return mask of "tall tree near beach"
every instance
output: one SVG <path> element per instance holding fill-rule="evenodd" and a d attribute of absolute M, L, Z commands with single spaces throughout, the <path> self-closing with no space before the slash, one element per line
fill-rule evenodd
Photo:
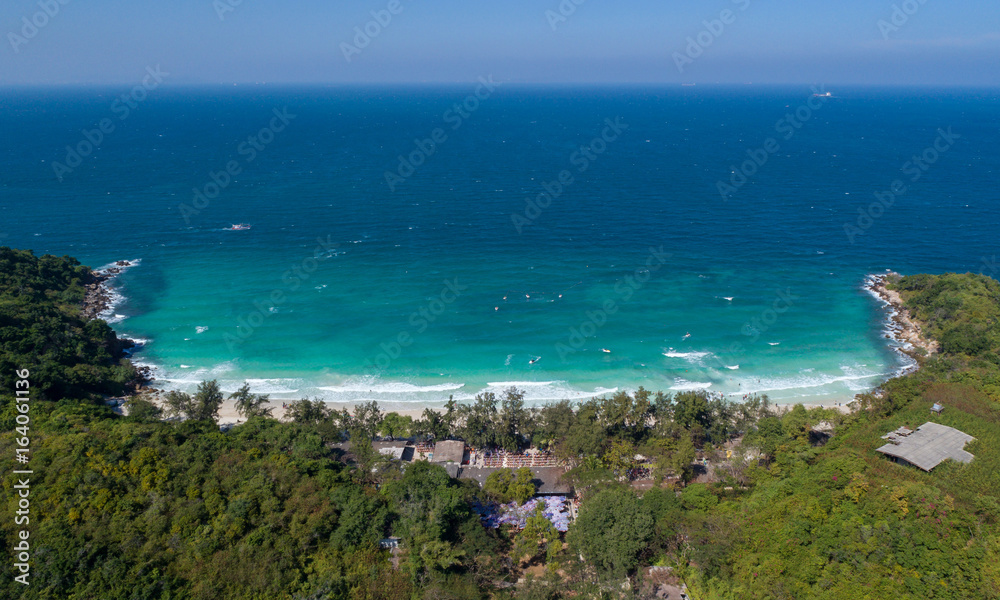
<path fill-rule="evenodd" d="M 229 396 L 229 399 L 235 401 L 235 410 L 242 416 L 247 419 L 254 417 L 271 417 L 273 408 L 267 406 L 269 399 L 269 395 L 263 395 L 251 394 L 249 383 L 245 383 L 238 390 Z"/>
<path fill-rule="evenodd" d="M 460 415 L 464 418 L 464 422 L 459 431 L 460 435 L 472 446 L 478 448 L 492 448 L 497 446 L 497 437 L 496 424 L 498 399 L 494 393 L 486 391 L 476 395 L 474 405 L 460 405 L 458 410 Z"/>
<path fill-rule="evenodd" d="M 497 445 L 511 452 L 516 452 L 520 450 L 524 442 L 523 432 L 528 424 L 530 414 L 524 407 L 524 393 L 511 386 L 503 392 L 496 431 L 496 441 Z"/>
<path fill-rule="evenodd" d="M 355 406 L 354 411 L 354 425 L 356 429 L 360 431 L 370 439 L 374 439 L 377 435 L 381 425 L 383 417 L 377 402 L 373 400 L 369 402 L 363 403 Z"/>
<path fill-rule="evenodd" d="M 382 420 L 380 427 L 380 432 L 386 436 L 394 439 L 399 438 L 404 438 L 409 436 L 414 426 L 412 417 L 408 416 L 402 416 L 395 412 L 389 412 Z"/>
<path fill-rule="evenodd" d="M 183 392 L 173 391 L 167 393 L 164 402 L 168 414 L 188 420 L 217 422 L 219 410 L 224 400 L 224 396 L 219 387 L 217 380 L 201 382 L 193 396 Z"/>

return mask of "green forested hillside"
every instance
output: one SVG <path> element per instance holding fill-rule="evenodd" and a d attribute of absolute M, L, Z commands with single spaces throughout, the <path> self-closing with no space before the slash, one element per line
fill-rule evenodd
<path fill-rule="evenodd" d="M 908 307 L 921 322 L 925 323 L 931 337 L 941 342 L 943 352 L 950 354 L 982 358 L 998 365 L 1000 346 L 1000 283 L 986 276 L 971 274 L 947 274 L 937 276 L 919 275 L 902 278 L 894 285 L 905 300 Z"/>
<path fill-rule="evenodd" d="M 764 401 L 736 407 L 696 394 L 621 393 L 572 408 L 567 402 L 527 411 L 515 390 L 500 398 L 484 396 L 412 423 L 365 406 L 351 414 L 331 412 L 318 402 L 297 402 L 287 423 L 259 415 L 223 434 L 211 419 L 161 422 L 156 410 L 139 400 L 131 418 L 112 414 L 99 395 L 120 393 L 135 371 L 119 354 L 120 344 L 104 322 L 82 320 L 79 309 L 89 272 L 73 260 L 0 249 L 0 457 L 14 457 L 17 436 L 12 385 L 14 368 L 29 368 L 35 392 L 31 402 L 31 586 L 14 583 L 11 559 L 1 569 L 0 598 L 117 599 L 206 599 L 477 598 L 526 599 L 655 597 L 647 566 L 672 566 L 670 578 L 687 582 L 695 600 L 758 598 L 1000 598 L 1000 398 L 997 341 L 1000 300 L 996 281 L 973 275 L 916 276 L 894 284 L 929 331 L 942 339 L 943 354 L 923 359 L 923 368 L 859 399 L 866 409 L 849 415 L 799 406 L 779 416 L 768 413 Z M 502 496 L 524 496 L 514 475 L 486 490 L 423 461 L 405 466 L 381 459 L 368 441 L 379 431 L 408 431 L 424 436 L 473 438 L 482 447 L 519 449 L 531 442 L 573 462 L 568 478 L 583 497 L 578 519 L 563 536 L 534 516 L 523 531 L 485 529 L 471 508 Z M 890 462 L 874 451 L 885 433 L 902 425 L 918 426 L 930 419 L 974 435 L 971 465 L 943 464 L 930 473 Z M 12 549 L 17 533 L 15 479 L 6 472 L 0 497 L 0 543 Z M 640 452 L 651 460 L 656 475 L 645 493 L 627 484 Z M 691 483 L 695 455 L 709 459 L 715 475 L 710 483 Z M 821 420 L 834 423 L 836 432 L 826 445 L 817 447 L 814 428 Z M 377 541 L 392 534 L 405 540 L 397 555 L 378 548 Z M 332 443 L 351 431 L 351 461 Z M 947 408 L 939 415 L 928 410 L 937 401 Z"/>
<path fill-rule="evenodd" d="M 996 281 L 979 275 L 907 276 L 895 284 L 910 309 L 942 343 L 942 354 L 925 360 L 921 371 L 886 383 L 880 393 L 861 398 L 869 410 L 847 418 L 829 444 L 818 449 L 801 440 L 785 439 L 768 468 L 755 470 L 751 490 L 734 498 L 723 493 L 715 515 L 726 522 L 715 531 L 702 529 L 703 535 L 689 545 L 696 564 L 687 567 L 699 598 L 957 598 L 1000 598 L 1000 394 L 997 350 L 1000 337 L 1000 288 Z M 914 428 L 930 420 L 959 429 L 977 438 L 965 448 L 976 456 L 969 466 L 946 462 L 929 473 L 888 461 L 873 450 L 884 443 L 880 436 L 902 425 Z M 934 414 L 928 410 L 936 402 L 946 406 L 944 413 Z M 699 553 L 707 553 L 710 560 L 699 560 Z"/>
<path fill-rule="evenodd" d="M 29 369 L 32 388 L 29 436 L 31 480 L 30 509 L 31 574 L 29 587 L 13 581 L 12 559 L 4 563 L 0 589 L 1 598 L 105 599 L 264 598 L 408 598 L 417 586 L 423 591 L 447 587 L 453 597 L 477 597 L 498 570 L 490 557 L 497 535 L 482 528 L 469 507 L 470 491 L 432 465 L 385 475 L 392 483 L 375 490 L 364 471 L 346 468 L 333 448 L 323 444 L 318 427 L 257 418 L 225 435 L 212 421 L 162 422 L 154 417 L 117 417 L 104 404 L 100 393 L 118 393 L 134 372 L 128 362 L 119 360 L 119 341 L 103 321 L 82 321 L 79 308 L 89 271 L 72 260 L 0 248 L 0 365 L 3 369 L 0 455 L 12 465 L 16 443 L 13 383 L 15 369 Z M 5 469 L 0 526 L 4 548 L 13 548 L 21 527 L 13 522 L 19 499 L 13 487 L 17 480 Z M 376 541 L 391 532 L 408 536 L 420 551 L 402 570 L 391 569 L 388 553 L 377 549 Z"/>
<path fill-rule="evenodd" d="M 79 397 L 96 393 L 121 394 L 128 383 L 136 378 L 135 369 L 121 359 L 122 345 L 108 325 L 100 320 L 87 320 L 80 315 L 85 292 L 83 285 L 92 279 L 90 269 L 67 257 L 44 256 L 36 257 L 29 252 L 0 247 L 0 390 L 11 390 L 15 369 L 27 368 L 32 372 L 32 384 L 48 398 L 67 396 Z"/>

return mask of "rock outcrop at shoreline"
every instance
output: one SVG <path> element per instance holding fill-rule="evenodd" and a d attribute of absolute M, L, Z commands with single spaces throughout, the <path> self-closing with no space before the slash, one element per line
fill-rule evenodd
<path fill-rule="evenodd" d="M 85 296 L 82 309 L 82 315 L 87 319 L 101 318 L 103 314 L 113 307 L 113 296 L 107 284 L 126 269 L 135 265 L 129 261 L 117 261 L 114 265 L 102 270 L 95 270 L 91 272 L 91 280 L 85 284 Z"/>
<path fill-rule="evenodd" d="M 121 260 L 104 269 L 92 271 L 90 280 L 85 283 L 85 295 L 81 311 L 82 316 L 88 320 L 101 318 L 106 319 L 114 308 L 115 302 L 115 295 L 109 287 L 109 283 L 128 268 L 134 266 L 136 262 Z M 136 393 L 143 387 L 154 379 L 152 369 L 146 366 L 135 366 L 137 377 L 127 388 L 132 393 Z M 128 338 L 118 338 L 118 349 L 120 356 L 128 357 L 143 344 Z"/>
<path fill-rule="evenodd" d="M 925 335 L 922 328 L 906 308 L 899 293 L 888 288 L 888 285 L 899 280 L 902 276 L 898 273 L 892 271 L 882 274 L 869 276 L 865 283 L 865 288 L 880 298 L 891 310 L 887 338 L 894 339 L 902 344 L 900 351 L 917 360 L 935 354 L 940 350 L 938 342 Z"/>

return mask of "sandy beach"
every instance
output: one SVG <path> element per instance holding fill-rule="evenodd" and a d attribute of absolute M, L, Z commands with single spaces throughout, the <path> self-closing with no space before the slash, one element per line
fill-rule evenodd
<path fill-rule="evenodd" d="M 233 401 L 226 400 L 220 409 L 219 414 L 219 424 L 238 424 L 244 421 L 243 417 L 238 414 L 235 408 Z M 286 410 L 283 406 L 286 402 L 272 400 L 268 405 L 272 410 L 272 415 L 276 418 L 283 420 Z M 409 416 L 416 420 L 420 418 L 423 413 L 423 409 L 418 409 L 387 411 L 383 411 L 385 415 L 389 412 L 395 412 L 403 416 Z M 353 412 L 355 404 L 345 403 L 326 403 L 330 408 L 338 411 L 346 408 Z"/>
<path fill-rule="evenodd" d="M 834 409 L 845 414 L 851 412 L 851 408 L 845 403 L 831 403 L 804 402 L 791 404 L 777 404 L 770 406 L 774 412 L 779 413 L 789 410 L 796 404 L 801 404 L 808 409 L 819 408 Z M 220 407 L 219 416 L 219 424 L 240 424 L 245 420 L 237 413 L 233 402 L 228 400 Z M 404 416 L 409 416 L 415 421 L 423 416 L 424 408 L 403 410 L 384 411 L 384 413 L 394 412 Z M 272 414 L 275 418 L 283 419 L 286 411 L 281 401 L 271 401 L 268 406 L 272 408 Z M 338 411 L 346 408 L 353 411 L 355 404 L 345 403 L 327 403 L 331 408 Z M 430 410 L 439 410 L 432 407 Z"/>

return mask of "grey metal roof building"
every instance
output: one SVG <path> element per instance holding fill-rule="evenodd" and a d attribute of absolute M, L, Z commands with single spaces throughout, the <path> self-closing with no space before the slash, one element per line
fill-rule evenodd
<path fill-rule="evenodd" d="M 465 449 L 465 442 L 454 440 L 438 441 L 434 446 L 433 457 L 429 460 L 434 463 L 449 462 L 453 462 L 460 465 L 464 461 Z"/>
<path fill-rule="evenodd" d="M 928 422 L 913 431 L 903 427 L 882 437 L 890 442 L 880 447 L 877 451 L 925 470 L 929 471 L 945 460 L 949 459 L 964 463 L 972 462 L 974 456 L 964 450 L 964 446 L 975 438 L 953 428 L 936 423 Z"/>

